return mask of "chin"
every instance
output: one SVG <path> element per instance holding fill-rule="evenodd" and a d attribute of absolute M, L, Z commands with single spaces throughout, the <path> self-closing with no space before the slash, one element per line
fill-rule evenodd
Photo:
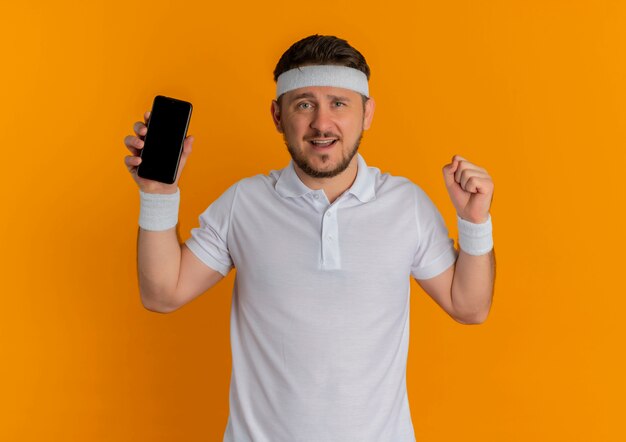
<path fill-rule="evenodd" d="M 316 165 L 316 161 L 312 163 L 308 161 L 300 163 L 296 162 L 302 171 L 308 175 L 315 178 L 331 178 L 336 176 L 340 174 L 346 170 L 350 163 L 345 164 L 340 161 L 328 162 L 321 166 Z"/>
<path fill-rule="evenodd" d="M 340 174 L 348 168 L 353 159 L 356 155 L 358 150 L 360 138 L 350 153 L 346 153 L 341 150 L 343 145 L 336 146 L 327 152 L 319 152 L 314 150 L 300 149 L 291 147 L 287 142 L 285 143 L 293 161 L 305 174 L 315 178 L 331 178 Z"/>

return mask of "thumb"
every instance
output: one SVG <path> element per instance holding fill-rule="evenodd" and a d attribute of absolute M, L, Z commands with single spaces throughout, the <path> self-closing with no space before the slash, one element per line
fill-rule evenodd
<path fill-rule="evenodd" d="M 453 186 L 456 182 L 455 181 L 455 173 L 458 167 L 459 161 L 454 161 L 454 160 L 450 163 L 445 165 L 442 170 L 446 186 L 449 187 Z"/>
<path fill-rule="evenodd" d="M 183 157 L 187 157 L 191 151 L 192 149 L 192 145 L 194 141 L 194 137 L 192 136 L 188 136 L 185 140 L 183 144 L 183 151 L 182 155 Z"/>
<path fill-rule="evenodd" d="M 186 149 L 187 145 L 189 146 L 189 150 L 191 150 L 191 146 L 194 140 L 194 137 L 191 135 L 187 137 L 184 142 L 184 146 Z"/>
<path fill-rule="evenodd" d="M 194 137 L 193 136 L 189 136 L 184 140 L 183 147 L 183 151 L 181 155 L 179 168 L 182 169 L 184 166 L 186 162 L 187 158 L 191 152 L 194 139 Z"/>

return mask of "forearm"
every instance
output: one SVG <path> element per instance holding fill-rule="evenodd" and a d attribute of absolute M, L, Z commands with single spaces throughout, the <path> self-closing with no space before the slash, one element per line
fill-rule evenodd
<path fill-rule="evenodd" d="M 452 303 L 459 318 L 470 323 L 479 323 L 485 320 L 489 312 L 493 296 L 495 275 L 495 253 L 493 248 L 490 252 L 482 255 L 470 255 L 459 249 L 459 254 L 456 262 L 451 291 Z"/>
<path fill-rule="evenodd" d="M 181 246 L 178 239 L 175 228 L 162 231 L 150 231 L 138 228 L 137 261 L 139 286 L 142 302 L 146 308 L 159 311 L 167 310 L 173 308 L 172 301 L 177 287 L 181 258 Z"/>
<path fill-rule="evenodd" d="M 175 308 L 174 299 L 178 283 L 181 263 L 181 246 L 176 229 L 178 222 L 178 211 L 180 199 L 180 193 L 178 189 L 173 193 L 159 193 L 158 189 L 153 193 L 145 193 L 140 190 L 140 212 L 137 245 L 137 265 L 140 294 L 143 305 L 150 310 L 162 312 L 168 312 Z"/>

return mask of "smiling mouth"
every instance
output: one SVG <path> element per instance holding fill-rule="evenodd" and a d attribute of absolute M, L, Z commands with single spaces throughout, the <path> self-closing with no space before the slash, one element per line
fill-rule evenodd
<path fill-rule="evenodd" d="M 316 147 L 329 147 L 334 145 L 337 141 L 337 139 L 334 139 L 330 140 L 309 140 L 309 143 Z"/>

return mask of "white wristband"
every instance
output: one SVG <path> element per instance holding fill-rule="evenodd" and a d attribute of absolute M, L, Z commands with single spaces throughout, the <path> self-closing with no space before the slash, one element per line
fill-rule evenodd
<path fill-rule="evenodd" d="M 176 226 L 178 222 L 178 215 L 180 200 L 180 191 L 178 187 L 174 194 L 161 194 L 145 193 L 140 188 L 140 208 L 139 225 L 142 229 L 152 231 L 164 231 Z"/>
<path fill-rule="evenodd" d="M 493 247 L 492 228 L 491 216 L 490 213 L 486 222 L 478 224 L 467 221 L 457 215 L 459 239 L 459 246 L 465 253 L 476 256 L 485 254 L 491 251 Z"/>

